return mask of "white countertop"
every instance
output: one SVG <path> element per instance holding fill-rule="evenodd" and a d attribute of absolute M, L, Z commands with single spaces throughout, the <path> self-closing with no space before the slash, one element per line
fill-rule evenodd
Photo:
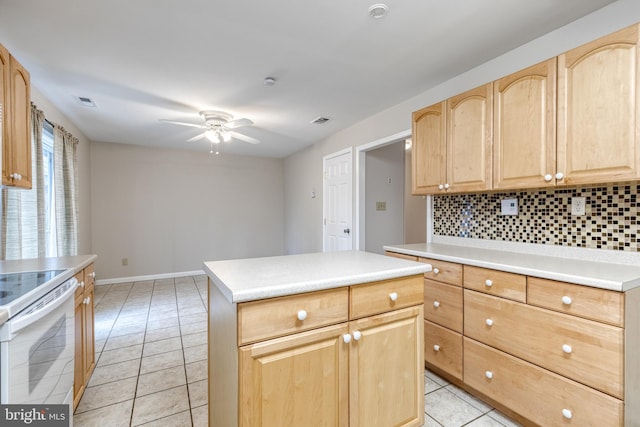
<path fill-rule="evenodd" d="M 433 243 L 423 244 L 392 245 L 384 246 L 385 250 L 400 253 L 498 270 L 549 279 L 606 289 L 618 291 L 625 291 L 640 286 L 640 266 L 589 261 L 552 256 L 536 255 L 464 246 Z"/>
<path fill-rule="evenodd" d="M 403 260 L 382 255 L 358 251 L 343 251 L 268 257 L 204 262 L 204 269 L 212 281 L 231 303 L 236 303 L 334 288 L 419 274 L 423 274 L 431 269 L 429 264 Z"/>

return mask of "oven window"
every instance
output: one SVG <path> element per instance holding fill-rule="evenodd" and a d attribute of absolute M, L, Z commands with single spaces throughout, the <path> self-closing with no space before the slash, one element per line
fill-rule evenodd
<path fill-rule="evenodd" d="M 66 316 L 64 313 L 47 331 L 43 333 L 37 341 L 31 347 L 29 353 L 29 392 L 31 393 L 45 376 L 48 371 L 64 350 L 67 344 L 66 327 Z"/>

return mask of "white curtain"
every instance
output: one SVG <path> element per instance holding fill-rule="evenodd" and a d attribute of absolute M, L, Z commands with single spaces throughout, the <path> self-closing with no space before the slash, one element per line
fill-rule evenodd
<path fill-rule="evenodd" d="M 44 121 L 44 113 L 32 104 L 31 109 L 32 159 L 32 189 L 28 190 L 9 188 L 2 188 L 2 202 L 0 206 L 0 260 L 44 257 L 46 253 L 45 241 L 43 155 L 42 132 Z"/>
<path fill-rule="evenodd" d="M 77 167 L 76 162 L 77 158 L 76 151 L 78 139 L 58 125 L 54 125 L 54 162 L 55 218 L 57 239 L 57 256 L 77 255 L 78 210 L 77 205 Z"/>

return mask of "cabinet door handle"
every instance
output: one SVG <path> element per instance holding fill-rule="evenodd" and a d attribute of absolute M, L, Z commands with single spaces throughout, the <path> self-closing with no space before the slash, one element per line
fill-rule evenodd
<path fill-rule="evenodd" d="M 434 301 L 433 304 L 434 307 L 437 308 L 440 306 L 440 302 L 438 301 Z"/>
<path fill-rule="evenodd" d="M 486 319 L 485 323 L 486 323 L 487 326 L 492 326 L 494 322 L 493 321 L 492 319 Z"/>
<path fill-rule="evenodd" d="M 362 333 L 359 331 L 354 331 L 353 334 L 353 338 L 355 341 L 359 341 L 362 336 Z"/>
<path fill-rule="evenodd" d="M 488 287 L 492 287 L 493 283 L 492 280 L 488 279 L 485 281 L 485 285 Z"/>
<path fill-rule="evenodd" d="M 440 271 L 439 268 L 435 267 L 437 268 L 433 268 L 433 270 L 432 270 L 434 274 L 435 275 L 439 274 Z"/>
<path fill-rule="evenodd" d="M 568 419 L 572 419 L 572 411 L 568 409 L 564 408 L 566 409 L 562 409 L 562 414 L 564 418 Z"/>
<path fill-rule="evenodd" d="M 488 379 L 492 379 L 493 377 L 493 372 L 491 371 L 486 371 L 485 373 L 485 377 Z"/>
<path fill-rule="evenodd" d="M 83 300 L 83 301 L 85 305 L 87 305 L 91 302 L 91 298 L 89 297 L 88 297 Z"/>
<path fill-rule="evenodd" d="M 555 176 L 557 180 L 562 180 L 564 178 L 564 174 L 561 172 L 557 172 Z"/>
<path fill-rule="evenodd" d="M 345 334 L 341 337 L 343 337 L 343 342 L 347 344 L 351 342 L 352 336 L 349 334 Z"/>
<path fill-rule="evenodd" d="M 567 296 L 563 296 L 562 298 L 562 302 L 564 305 L 568 305 L 572 304 L 572 300 L 571 297 Z"/>
<path fill-rule="evenodd" d="M 444 185 L 443 184 L 439 184 L 438 186 L 439 190 L 443 190 L 444 189 Z"/>
<path fill-rule="evenodd" d="M 562 347 L 563 352 L 567 354 L 571 354 L 572 352 L 572 347 L 570 345 L 566 344 L 565 343 Z"/>
<path fill-rule="evenodd" d="M 391 301 L 395 302 L 397 300 L 398 296 L 399 295 L 395 292 L 393 292 L 389 294 L 389 297 Z"/>
<path fill-rule="evenodd" d="M 85 282 L 83 281 L 81 281 L 79 285 L 80 288 L 84 288 L 85 286 Z"/>
<path fill-rule="evenodd" d="M 299 310 L 297 313 L 297 319 L 301 321 L 303 321 L 307 318 L 307 314 L 306 310 Z"/>
<path fill-rule="evenodd" d="M 436 344 L 436 345 L 433 346 L 434 351 L 438 352 L 440 350 L 440 346 Z"/>
<path fill-rule="evenodd" d="M 447 183 L 445 183 L 444 186 L 445 189 L 449 189 L 450 187 L 451 186 Z"/>
<path fill-rule="evenodd" d="M 553 178 L 554 177 L 550 174 L 546 174 L 544 177 L 544 179 L 546 182 L 550 182 Z"/>

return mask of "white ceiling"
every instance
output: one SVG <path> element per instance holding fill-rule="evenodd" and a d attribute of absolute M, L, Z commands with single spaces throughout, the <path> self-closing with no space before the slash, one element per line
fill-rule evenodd
<path fill-rule="evenodd" d="M 252 120 L 256 125 L 239 130 L 262 141 L 258 146 L 235 140 L 219 149 L 223 153 L 276 157 L 284 157 L 391 106 L 614 1 L 605 0 L 385 0 L 390 10 L 384 19 L 371 19 L 367 8 L 380 0 L 106 0 L 0 0 L 0 41 L 31 73 L 32 84 L 73 122 L 90 140 L 209 151 L 207 141 L 184 142 L 198 133 L 198 129 L 162 123 L 160 118 L 200 123 L 198 111 L 206 109 L 220 110 Z M 98 108 L 82 107 L 75 97 L 90 97 Z M 310 124 L 318 115 L 332 119 L 324 125 Z M 263 79 L 269 75 L 278 80 L 274 86 L 264 86 Z"/>

